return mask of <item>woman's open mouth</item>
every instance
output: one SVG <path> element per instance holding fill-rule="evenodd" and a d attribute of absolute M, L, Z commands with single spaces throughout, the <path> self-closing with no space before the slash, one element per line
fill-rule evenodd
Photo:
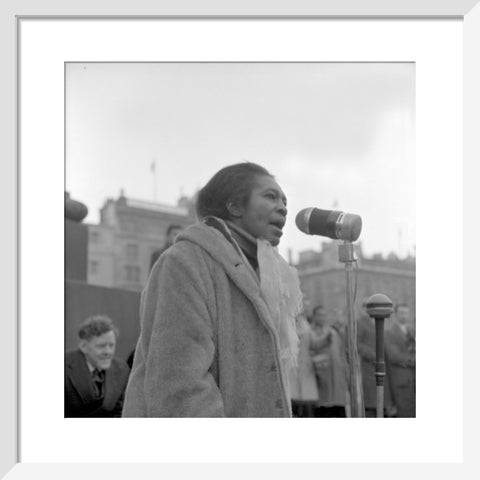
<path fill-rule="evenodd" d="M 285 224 L 285 222 L 280 220 L 276 221 L 274 221 L 269 223 L 270 226 L 272 226 L 276 234 L 279 236 L 283 235 L 283 231 L 282 231 Z"/>

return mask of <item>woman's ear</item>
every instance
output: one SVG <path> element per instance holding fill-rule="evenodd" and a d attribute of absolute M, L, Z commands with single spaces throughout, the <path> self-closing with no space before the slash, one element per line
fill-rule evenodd
<path fill-rule="evenodd" d="M 238 200 L 230 200 L 229 202 L 228 200 L 226 207 L 228 212 L 231 216 L 231 217 L 235 219 L 243 217 L 244 209 Z"/>

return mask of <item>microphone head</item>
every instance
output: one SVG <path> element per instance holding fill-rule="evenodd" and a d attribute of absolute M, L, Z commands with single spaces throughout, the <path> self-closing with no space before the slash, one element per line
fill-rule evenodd
<path fill-rule="evenodd" d="M 304 233 L 307 234 L 311 234 L 309 228 L 310 217 L 312 212 L 315 208 L 307 208 L 298 212 L 295 219 L 295 223 L 298 229 Z"/>
<path fill-rule="evenodd" d="M 389 297 L 383 294 L 374 294 L 367 300 L 366 304 L 366 308 L 367 312 L 370 317 L 379 318 L 388 318 L 393 312 L 393 304 Z"/>
<path fill-rule="evenodd" d="M 345 240 L 352 241 L 356 241 L 359 237 L 361 232 L 362 226 L 362 220 L 360 216 L 355 214 L 345 213 L 343 219 L 337 221 L 338 225 L 338 238 Z"/>
<path fill-rule="evenodd" d="M 325 236 L 329 238 L 345 240 L 350 241 L 354 241 L 358 239 L 360 235 L 362 226 L 362 221 L 360 215 L 346 213 L 338 211 L 323 210 L 311 207 L 301 210 L 296 217 L 295 222 L 300 231 L 307 234 Z"/>

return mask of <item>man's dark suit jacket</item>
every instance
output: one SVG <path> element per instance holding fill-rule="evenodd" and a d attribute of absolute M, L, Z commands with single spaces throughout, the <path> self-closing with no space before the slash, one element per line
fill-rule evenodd
<path fill-rule="evenodd" d="M 406 336 L 396 322 L 385 329 L 385 348 L 391 364 L 391 382 L 392 390 L 399 417 L 416 417 L 416 403 L 415 392 L 416 388 L 415 353 L 414 335 Z"/>
<path fill-rule="evenodd" d="M 129 369 L 126 363 L 122 360 L 115 357 L 112 361 L 111 367 L 105 371 L 104 390 L 104 396 L 100 399 L 95 398 L 93 382 L 83 353 L 79 350 L 67 352 L 65 356 L 65 417 L 121 417 L 124 395 L 129 373 Z"/>

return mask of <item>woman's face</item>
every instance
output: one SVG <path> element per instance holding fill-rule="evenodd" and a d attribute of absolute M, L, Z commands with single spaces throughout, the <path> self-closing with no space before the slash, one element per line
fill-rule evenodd
<path fill-rule="evenodd" d="M 233 222 L 256 238 L 262 238 L 267 240 L 274 246 L 278 245 L 283 234 L 282 230 L 285 224 L 287 212 L 286 205 L 286 197 L 279 185 L 272 177 L 266 175 L 256 176 L 255 185 L 245 206 L 239 206 L 237 215 L 233 218 Z"/>

